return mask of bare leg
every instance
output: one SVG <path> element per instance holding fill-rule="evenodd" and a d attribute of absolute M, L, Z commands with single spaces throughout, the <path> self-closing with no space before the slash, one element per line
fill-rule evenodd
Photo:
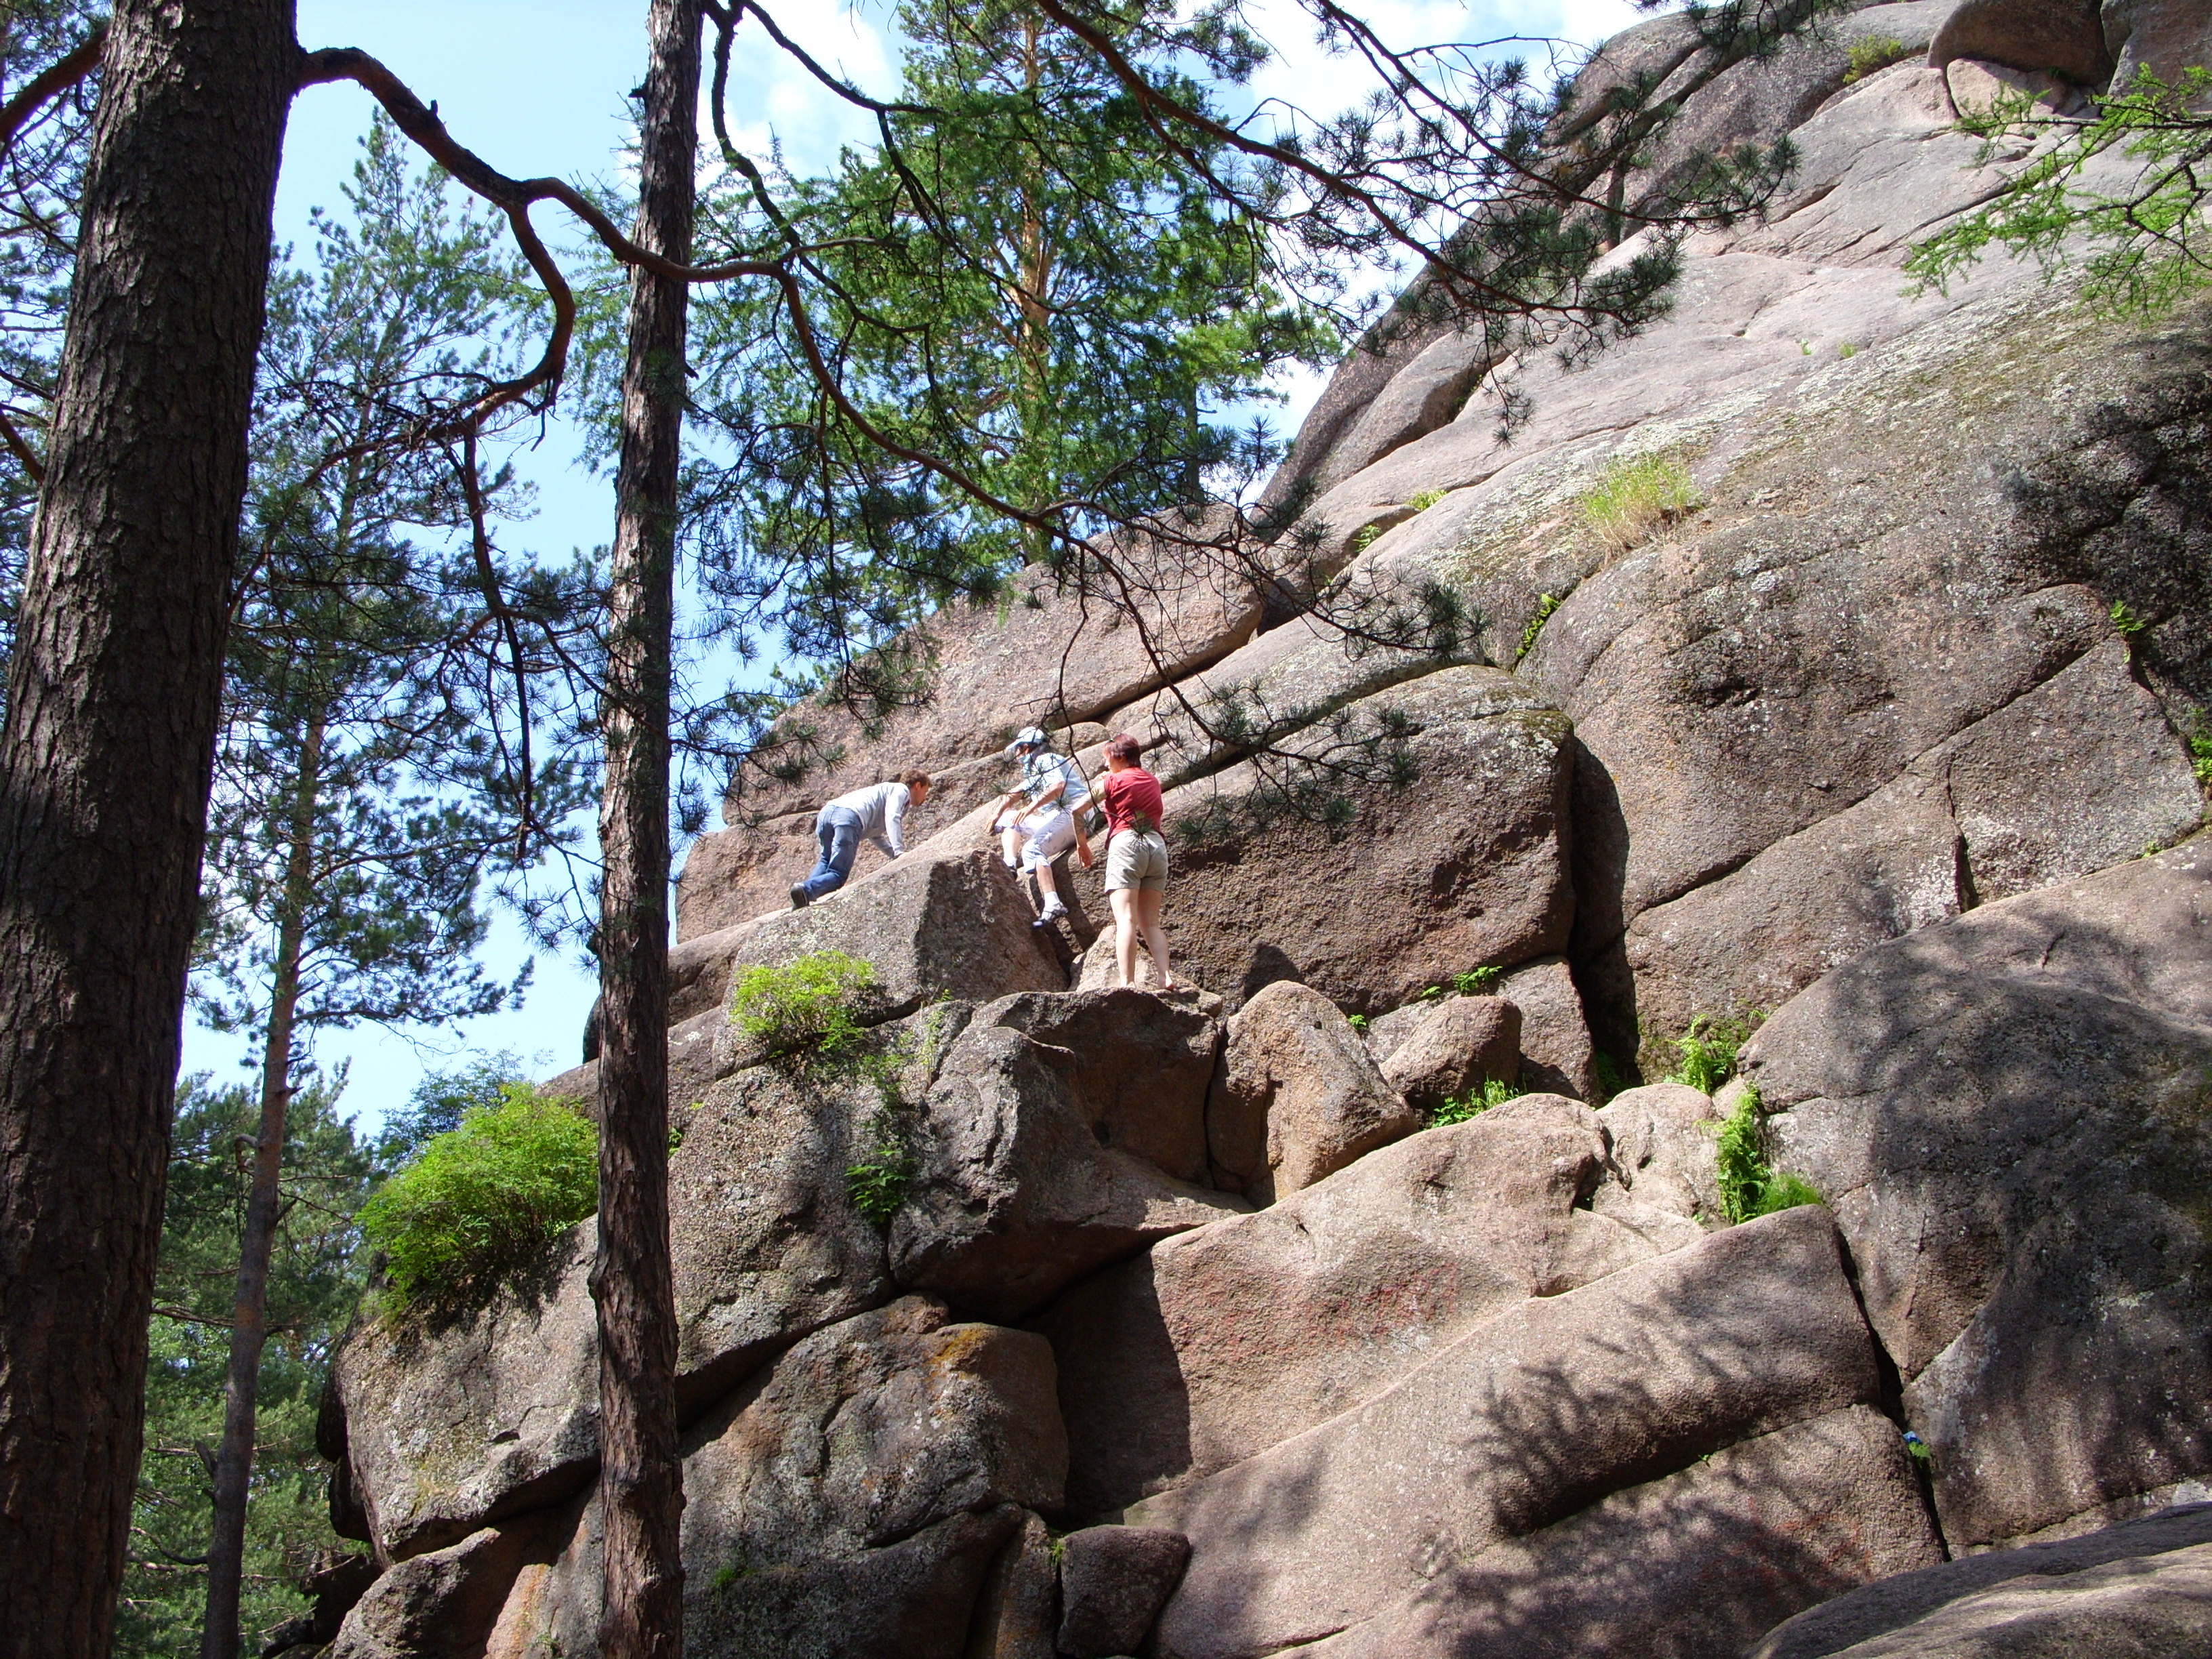
<path fill-rule="evenodd" d="M 1121 987 L 1133 987 L 1136 983 L 1137 942 L 1137 913 L 1134 901 L 1139 896 L 1135 890 L 1116 889 L 1109 893 L 1109 900 L 1116 924 L 1116 955 Z"/>
<path fill-rule="evenodd" d="M 1040 892 L 1048 906 L 1057 896 L 1055 881 L 1051 863 L 1048 860 L 1041 860 L 1036 865 L 1035 872 Z"/>
<path fill-rule="evenodd" d="M 1137 926 L 1141 930 L 1155 965 L 1162 989 L 1175 989 L 1175 982 L 1170 972 L 1168 947 L 1161 919 L 1164 894 L 1158 890 L 1137 890 L 1133 893 Z"/>
<path fill-rule="evenodd" d="M 1020 832 L 1013 824 L 1008 824 L 1004 830 L 1001 840 L 1004 860 L 1011 867 L 1018 867 Z"/>

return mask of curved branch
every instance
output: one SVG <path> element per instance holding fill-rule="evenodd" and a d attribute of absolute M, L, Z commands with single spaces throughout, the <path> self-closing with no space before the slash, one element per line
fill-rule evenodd
<path fill-rule="evenodd" d="M 104 22 L 95 27 L 81 44 L 27 83 L 0 109 L 0 154 L 4 154 L 36 112 L 61 93 L 81 82 L 100 65 L 107 38 L 108 25 Z"/>

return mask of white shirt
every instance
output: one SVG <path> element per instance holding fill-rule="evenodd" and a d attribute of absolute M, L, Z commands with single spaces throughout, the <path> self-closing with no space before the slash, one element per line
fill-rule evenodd
<path fill-rule="evenodd" d="M 888 782 L 853 791 L 830 801 L 823 810 L 841 809 L 852 813 L 858 819 L 861 834 L 894 859 L 903 854 L 902 819 L 912 794 L 903 783 Z"/>

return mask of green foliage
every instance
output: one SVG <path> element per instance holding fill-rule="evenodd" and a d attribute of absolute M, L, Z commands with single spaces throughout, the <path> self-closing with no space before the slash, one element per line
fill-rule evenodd
<path fill-rule="evenodd" d="M 2200 785 L 2212 789 L 2212 724 L 2208 724 L 2205 715 L 2200 713 L 2196 717 L 2192 730 L 2187 739 L 2194 774 Z"/>
<path fill-rule="evenodd" d="M 1694 1018 L 1684 1036 L 1672 1041 L 1680 1060 L 1677 1070 L 1667 1079 L 1711 1094 L 1734 1075 L 1739 1049 L 1750 1035 L 1750 1026 L 1736 1021 L 1712 1021 L 1702 1016 Z"/>
<path fill-rule="evenodd" d="M 1593 1063 L 1599 1087 L 1607 1098 L 1621 1092 L 1627 1085 L 1620 1066 L 1611 1054 L 1603 1050 L 1595 1050 Z"/>
<path fill-rule="evenodd" d="M 2129 607 L 2124 601 L 2116 599 L 2110 607 L 2109 615 L 2115 629 L 2131 644 L 2147 629 L 2148 624 Z"/>
<path fill-rule="evenodd" d="M 1535 643 L 1547 621 L 1559 609 L 1561 599 L 1547 592 L 1540 595 L 1535 613 L 1524 628 L 1514 659 L 1516 667 L 1526 657 Z"/>
<path fill-rule="evenodd" d="M 1910 55 L 1911 49 L 1894 37 L 1885 35 L 1867 37 L 1854 42 L 1849 50 L 1844 84 L 1850 85 Z"/>
<path fill-rule="evenodd" d="M 776 1054 L 810 1050 L 824 1060 L 834 1062 L 858 1042 L 863 1031 L 854 1015 L 858 997 L 878 982 L 873 964 L 837 951 L 805 954 L 786 967 L 754 966 L 744 970 L 735 987 L 732 1018 L 740 1028 Z"/>
<path fill-rule="evenodd" d="M 1421 490 L 1411 497 L 1407 504 L 1416 514 L 1422 513 L 1443 500 L 1449 492 L 1440 488 Z"/>
<path fill-rule="evenodd" d="M 1838 348 L 1838 356 L 1840 359 L 1848 360 L 1855 356 L 1859 349 L 1855 343 L 1847 341 L 1841 343 Z"/>
<path fill-rule="evenodd" d="M 848 1193 L 856 1209 L 878 1226 L 885 1228 L 905 1200 L 918 1162 L 904 1124 L 898 1115 L 888 1109 L 878 1111 L 872 1121 L 872 1144 L 866 1154 L 847 1169 Z"/>
<path fill-rule="evenodd" d="M 1377 541 L 1385 532 L 1385 526 L 1378 523 L 1364 526 L 1352 536 L 1350 545 L 1354 555 L 1363 553 Z"/>
<path fill-rule="evenodd" d="M 1776 1175 L 1764 1158 L 1760 1099 L 1756 1088 L 1747 1088 L 1736 1109 L 1720 1127 L 1717 1149 L 1717 1176 L 1723 1210 L 1729 1223 L 1735 1224 L 1793 1207 L 1825 1202 L 1819 1192 L 1801 1177 L 1790 1174 Z"/>
<path fill-rule="evenodd" d="M 1347 1022 L 1354 1030 L 1363 1033 L 1369 1028 L 1369 1018 L 1364 1014 L 1355 1013 L 1347 1017 Z"/>
<path fill-rule="evenodd" d="M 1584 522 L 1615 550 L 1625 551 L 1645 539 L 1658 525 L 1698 505 L 1698 497 L 1687 466 L 1677 457 L 1662 454 L 1611 461 L 1594 487 L 1576 499 Z"/>
<path fill-rule="evenodd" d="M 2027 92 L 1960 122 L 1962 129 L 1984 139 L 1984 160 L 2026 140 L 2036 152 L 1989 204 L 1915 247 L 1905 267 L 1923 289 L 1941 289 L 1996 246 L 2039 261 L 2048 278 L 2079 266 L 2085 299 L 2106 313 L 2144 317 L 2162 313 L 2210 281 L 2204 209 L 2212 184 L 2212 118 L 2203 109 L 2212 94 L 2212 71 L 2191 65 L 2169 83 L 2142 69 L 2131 86 L 2115 87 L 2098 102 L 2095 119 L 2079 123 L 2055 119 Z M 2126 182 L 2109 191 L 2083 183 L 2093 163 L 2115 149 L 2135 165 L 2098 171 Z"/>
<path fill-rule="evenodd" d="M 258 1096 L 243 1086 L 214 1090 L 204 1076 L 180 1085 L 173 1134 L 149 1352 L 143 1447 L 113 1650 L 117 1659 L 164 1659 L 198 1651 L 211 1508 L 210 1464 L 222 1434 L 238 1249 L 251 1173 L 235 1149 L 258 1130 Z M 256 1636 L 307 1610 L 295 1583 L 319 1552 L 342 1547 L 330 1528 L 325 1492 L 326 1468 L 316 1451 L 316 1418 L 330 1354 L 359 1299 L 363 1265 L 353 1216 L 378 1173 L 373 1152 L 337 1112 L 337 1087 L 313 1075 L 289 1103 L 283 1165 L 284 1207 L 271 1255 L 266 1312 L 269 1335 L 259 1372 L 255 1465 L 247 1511 L 242 1613 L 249 1652 L 259 1650 Z"/>
<path fill-rule="evenodd" d="M 1454 976 L 1453 986 L 1462 995 L 1492 995 L 1503 976 L 1504 969 L 1497 966 L 1486 964 Z"/>
<path fill-rule="evenodd" d="M 568 1102 L 549 1097 L 525 1083 L 503 1085 L 500 1105 L 467 1109 L 459 1128 L 430 1139 L 418 1157 L 380 1188 L 361 1212 L 362 1231 L 382 1255 L 394 1310 L 447 1313 L 481 1304 L 502 1285 L 543 1267 L 556 1240 L 596 1209 L 598 1136 L 594 1126 Z"/>
<path fill-rule="evenodd" d="M 1431 1125 L 1441 1127 L 1467 1121 L 1493 1107 L 1516 1097 L 1524 1091 L 1502 1079 L 1486 1079 L 1479 1091 L 1470 1091 L 1468 1095 L 1449 1097 L 1438 1105 L 1431 1114 Z"/>

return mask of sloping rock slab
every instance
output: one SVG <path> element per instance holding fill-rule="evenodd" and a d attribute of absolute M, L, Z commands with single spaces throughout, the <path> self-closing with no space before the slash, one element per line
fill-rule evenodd
<path fill-rule="evenodd" d="M 1655 1255 L 1659 1246 L 1581 1206 L 1606 1180 L 1604 1134 L 1589 1108 L 1556 1097 L 1529 1096 L 1503 1104 L 1464 1124 L 1429 1130 L 1379 1151 L 1267 1209 L 1167 1240 L 1140 1258 L 1074 1286 L 1036 1323 L 1054 1340 L 1071 1448 L 1069 1512 L 1079 1519 L 1111 1514 L 1149 1494 L 1249 1458 L 1372 1398 L 1484 1321 Z"/>
<path fill-rule="evenodd" d="M 1183 1659 L 1237 1659 L 1328 1635 L 1375 1616 L 1423 1587 L 1445 1564 L 1553 1525 L 1614 1493 L 1674 1474 L 1732 1444 L 1879 1399 L 1874 1347 L 1844 1270 L 1840 1238 L 1828 1213 L 1814 1206 L 1757 1220 L 1557 1297 L 1526 1303 L 1474 1328 L 1378 1397 L 1243 1462 L 1133 1507 L 1127 1521 L 1183 1531 L 1194 1545 L 1191 1566 L 1159 1624 L 1162 1646 Z"/>
<path fill-rule="evenodd" d="M 1395 1606 L 1335 1637 L 1286 1651 L 1303 1659 L 1580 1659 L 1591 1655 L 1634 1655 L 1636 1659 L 1705 1659 L 1738 1653 L 1772 1616 L 1881 1576 L 1942 1559 L 1895 1426 L 1871 1407 L 1856 1406 L 1738 1443 L 1668 1478 L 1623 1491 L 1553 1526 L 1450 1564 Z"/>
<path fill-rule="evenodd" d="M 2212 1182 L 2212 838 L 2203 837 L 2088 878 L 1987 906 L 1863 954 L 1788 1004 L 1747 1048 L 1747 1065 L 1766 1100 L 1778 1164 L 1808 1177 L 1831 1200 L 1850 1242 L 1870 1317 L 1903 1373 L 1906 1414 L 1933 1449 L 1935 1495 L 1953 1547 L 2001 1543 L 2212 1469 L 2212 1293 L 2203 1203 Z"/>
<path fill-rule="evenodd" d="M 1832 1656 L 1942 1655 L 1962 1659 L 2029 1655 L 2179 1655 L 2212 1648 L 2212 1503 L 2179 1507 L 2076 1538 L 1983 1553 L 1882 1580 L 1796 1615 L 1765 1636 L 1748 1659 L 1831 1659 Z M 2002 1585 L 2015 1593 L 2001 1598 L 1990 1593 Z"/>
<path fill-rule="evenodd" d="M 1075 993 L 1064 1016 L 1022 999 L 982 1010 L 950 1048 L 915 1132 L 916 1169 L 889 1233 L 892 1267 L 901 1285 L 938 1292 L 988 1317 L 1013 1318 L 1031 1310 L 1070 1282 L 1161 1238 L 1249 1208 L 1244 1200 L 1172 1176 L 1144 1154 L 1170 1156 L 1183 1168 L 1204 1139 L 1204 1077 L 1191 1063 L 1194 1047 L 1211 1051 L 1211 1019 L 1164 1006 L 1140 991 Z M 1028 1020 L 1050 1038 L 1055 1018 L 1087 1029 L 1091 1042 L 1121 1041 L 1127 1066 L 1149 1051 L 1161 1061 L 1157 1094 L 1115 1086 L 1116 1068 L 1018 1028 Z"/>
<path fill-rule="evenodd" d="M 1564 949 L 1574 908 L 1564 843 L 1573 767 L 1569 723 L 1533 685 L 1496 669 L 1459 666 L 1356 702 L 1329 722 L 1285 738 L 1284 750 L 1375 774 L 1372 777 L 1246 762 L 1170 793 L 1165 802 L 1172 860 L 1164 915 L 1174 958 L 1236 1006 L 1273 981 L 1297 978 L 1351 1012 L 1395 1006 L 1476 965 L 1510 966 Z M 1285 806 L 1278 795 L 1285 775 L 1310 794 L 1302 805 Z M 1332 819 L 1332 799 L 1352 809 L 1348 822 Z"/>
<path fill-rule="evenodd" d="M 752 965 L 782 966 L 807 953 L 836 950 L 873 964 L 878 978 L 855 1012 L 863 1024 L 901 1017 L 941 996 L 983 1002 L 1018 991 L 1065 989 L 1066 975 L 1046 953 L 1030 927 L 1035 915 L 1012 872 L 988 849 L 974 847 L 955 849 L 917 848 L 805 909 L 779 912 L 678 945 L 670 953 L 670 1018 L 679 1022 L 713 1009 L 728 1010 L 736 977 Z"/>

